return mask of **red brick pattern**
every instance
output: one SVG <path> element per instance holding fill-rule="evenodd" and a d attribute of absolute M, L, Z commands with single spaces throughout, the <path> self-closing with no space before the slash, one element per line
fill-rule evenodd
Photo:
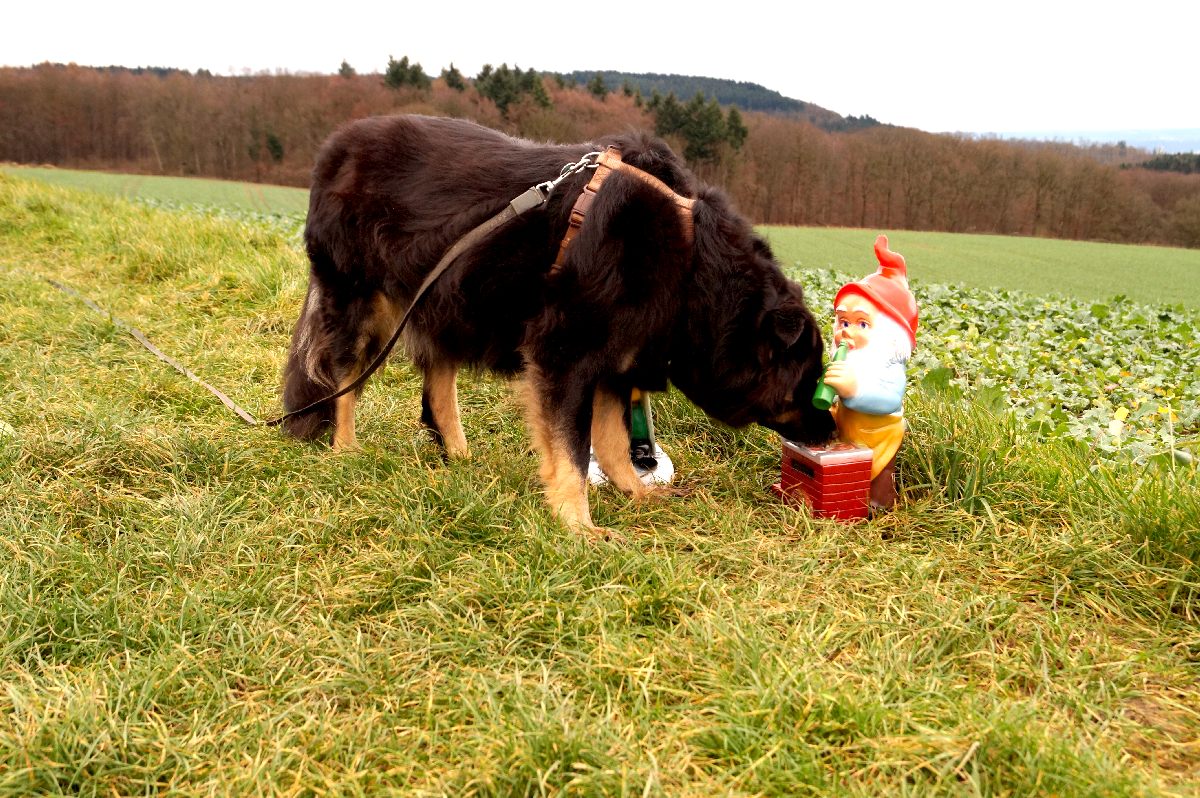
<path fill-rule="evenodd" d="M 772 490 L 786 502 L 807 505 L 815 517 L 830 517 L 849 521 L 868 517 L 872 458 L 870 448 L 844 443 L 835 443 L 827 446 L 811 447 L 784 440 L 782 450 L 781 480 L 772 486 Z"/>

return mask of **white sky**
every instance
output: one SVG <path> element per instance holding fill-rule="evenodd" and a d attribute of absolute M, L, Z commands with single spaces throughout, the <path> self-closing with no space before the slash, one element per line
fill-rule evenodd
<path fill-rule="evenodd" d="M 1104 0 L 1004 0 L 992 3 L 932 0 L 830 0 L 809 4 L 776 0 L 599 3 L 412 0 L 268 3 L 225 0 L 180 3 L 167 0 L 46 0 L 10 3 L 0 19 L 0 65 L 27 66 L 46 61 L 94 65 L 167 66 L 225 74 L 278 70 L 333 73 L 344 59 L 360 73 L 382 71 L 390 57 L 408 56 L 433 77 L 452 62 L 470 78 L 486 63 L 561 72 L 605 69 L 707 76 L 752 82 L 845 115 L 870 115 L 883 122 L 940 132 L 1071 132 L 1200 128 L 1199 1 L 1161 0 L 1133 3 Z"/>

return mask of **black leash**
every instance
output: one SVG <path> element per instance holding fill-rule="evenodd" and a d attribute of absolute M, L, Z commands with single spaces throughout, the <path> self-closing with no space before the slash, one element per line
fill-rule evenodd
<path fill-rule="evenodd" d="M 158 349 L 141 331 L 122 321 L 76 290 L 56 280 L 45 278 L 47 282 L 61 291 L 79 299 L 94 311 L 108 318 L 114 325 L 126 331 L 154 355 L 211 393 L 250 426 L 276 426 L 288 419 L 305 414 L 328 402 L 360 388 L 383 364 L 398 340 L 418 303 L 432 285 L 466 251 L 498 228 L 527 212 L 546 203 L 554 189 L 565 179 L 587 169 L 595 169 L 600 152 L 589 152 L 577 162 L 564 165 L 557 178 L 533 186 L 511 201 L 503 210 L 468 232 L 451 246 L 422 282 L 388 342 L 359 377 L 349 384 L 329 395 L 270 420 L 259 421 L 222 392 L 203 380 L 183 365 Z"/>

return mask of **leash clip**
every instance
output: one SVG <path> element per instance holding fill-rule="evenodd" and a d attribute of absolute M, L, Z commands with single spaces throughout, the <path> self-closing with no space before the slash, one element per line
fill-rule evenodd
<path fill-rule="evenodd" d="M 587 153 L 578 162 L 565 164 L 562 168 L 557 178 L 536 184 L 511 201 L 510 207 L 519 215 L 545 203 L 559 184 L 568 178 L 584 170 L 597 168 L 599 156 L 603 153 L 597 151 Z"/>
<path fill-rule="evenodd" d="M 584 170 L 597 168 L 599 158 L 602 153 L 598 151 L 586 153 L 578 162 L 570 163 L 563 166 L 558 177 L 551 181 L 546 181 L 538 186 L 545 188 L 547 196 L 562 182 L 568 178 Z"/>

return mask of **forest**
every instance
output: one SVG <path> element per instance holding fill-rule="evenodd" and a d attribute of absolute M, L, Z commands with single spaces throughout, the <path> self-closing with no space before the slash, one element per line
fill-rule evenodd
<path fill-rule="evenodd" d="M 279 73 L 229 76 L 164 69 L 96 68 L 55 64 L 0 69 L 0 161 L 167 175 L 192 175 L 306 187 L 315 151 L 330 132 L 348 120 L 373 114 L 416 113 L 467 118 L 517 136 L 540 141 L 579 142 L 631 128 L 654 130 L 685 155 L 699 178 L 723 187 L 754 223 L 970 232 L 1200 247 L 1200 175 L 1122 144 L 1081 146 L 1057 142 L 1015 141 L 923 132 L 862 119 L 825 118 L 820 126 L 802 114 L 771 112 L 720 104 L 715 96 L 645 93 L 618 73 L 598 73 L 589 81 L 502 65 L 468 78 L 451 65 L 434 78 L 406 59 L 391 59 L 386 74 L 359 74 L 346 64 L 333 75 Z"/>

